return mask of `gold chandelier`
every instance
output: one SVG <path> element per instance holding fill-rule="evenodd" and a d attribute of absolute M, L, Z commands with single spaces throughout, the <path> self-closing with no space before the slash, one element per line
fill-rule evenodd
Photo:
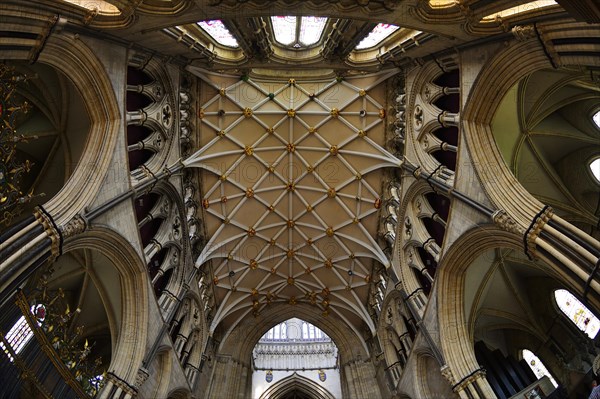
<path fill-rule="evenodd" d="M 27 114 L 31 108 L 30 104 L 16 95 L 18 85 L 27 81 L 30 77 L 16 72 L 14 68 L 0 63 L 0 224 L 10 225 L 13 218 L 21 213 L 23 209 L 23 205 L 31 201 L 35 196 L 32 190 L 24 194 L 21 187 L 23 174 L 28 173 L 34 164 L 28 160 L 18 160 L 17 147 L 19 143 L 27 142 L 30 138 L 23 135 L 19 135 L 16 130 L 17 118 L 21 115 Z"/>

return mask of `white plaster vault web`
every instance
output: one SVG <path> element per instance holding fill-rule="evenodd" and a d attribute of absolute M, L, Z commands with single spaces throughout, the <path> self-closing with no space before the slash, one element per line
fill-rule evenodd
<path fill-rule="evenodd" d="M 368 287 L 374 261 L 386 265 L 389 261 L 376 241 L 384 167 L 398 167 L 400 161 L 382 147 L 385 139 L 386 81 L 392 74 L 388 73 L 356 79 L 323 82 L 299 82 L 292 79 L 278 83 L 198 73 L 203 82 L 199 90 L 198 124 L 200 129 L 200 149 L 185 161 L 186 166 L 201 168 L 202 202 L 209 241 L 196 261 L 197 268 L 209 262 L 215 289 L 217 308 L 210 331 L 225 319 L 230 328 L 248 314 L 268 313 L 271 302 L 310 303 L 325 317 L 333 311 L 357 331 L 362 321 L 374 332 L 374 327 L 367 310 Z"/>

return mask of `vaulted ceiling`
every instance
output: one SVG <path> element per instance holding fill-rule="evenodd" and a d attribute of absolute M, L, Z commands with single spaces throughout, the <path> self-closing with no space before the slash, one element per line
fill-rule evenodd
<path fill-rule="evenodd" d="M 187 166 L 201 168 L 202 201 L 208 241 L 195 264 L 210 273 L 215 288 L 217 307 L 212 327 L 235 324 L 245 316 L 270 311 L 271 303 L 308 303 L 325 316 L 333 312 L 359 333 L 365 325 L 373 332 L 375 328 L 367 310 L 369 289 L 373 268 L 388 265 L 389 260 L 378 243 L 379 214 L 384 176 L 383 169 L 397 167 L 400 161 L 385 149 L 387 82 L 394 72 L 353 79 L 321 81 L 265 81 L 197 72 L 202 81 L 198 95 L 203 99 L 198 112 L 201 142 L 198 151 L 185 161 Z"/>

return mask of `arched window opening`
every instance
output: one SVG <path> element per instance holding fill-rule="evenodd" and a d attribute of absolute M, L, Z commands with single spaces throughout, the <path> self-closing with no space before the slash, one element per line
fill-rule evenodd
<path fill-rule="evenodd" d="M 327 21 L 325 17 L 306 16 L 302 17 L 290 16 L 271 16 L 271 22 L 274 36 L 276 41 L 280 44 L 297 48 L 312 46 L 320 41 Z"/>
<path fill-rule="evenodd" d="M 592 339 L 594 339 L 600 329 L 600 320 L 584 305 L 572 294 L 568 290 L 560 289 L 554 292 L 556 302 L 561 311 L 583 332 L 587 334 Z"/>
<path fill-rule="evenodd" d="M 596 126 L 600 129 L 600 110 L 593 115 L 592 119 Z"/>
<path fill-rule="evenodd" d="M 380 23 L 354 48 L 357 50 L 367 49 L 375 46 L 379 44 L 393 33 L 399 29 L 399 27 L 395 25 Z"/>
<path fill-rule="evenodd" d="M 202 21 L 197 23 L 199 27 L 203 29 L 207 34 L 219 44 L 224 46 L 236 48 L 240 46 L 237 41 L 221 20 L 210 20 L 208 21 Z"/>
<path fill-rule="evenodd" d="M 532 370 L 535 375 L 538 379 L 542 378 L 543 376 L 547 376 L 555 387 L 559 385 L 549 371 L 538 357 L 532 352 L 524 348 L 522 351 L 523 360 L 524 359 Z"/>
<path fill-rule="evenodd" d="M 600 157 L 592 161 L 589 166 L 592 173 L 599 184 L 600 182 Z M 600 123 L 600 120 L 599 122 L 596 123 Z"/>

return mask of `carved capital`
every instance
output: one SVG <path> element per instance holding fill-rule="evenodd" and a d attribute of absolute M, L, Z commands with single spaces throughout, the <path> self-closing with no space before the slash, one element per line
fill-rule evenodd
<path fill-rule="evenodd" d="M 440 369 L 441 374 L 443 375 L 450 384 L 450 385 L 454 386 L 456 382 L 455 378 L 449 366 L 447 364 L 443 366 Z"/>
<path fill-rule="evenodd" d="M 544 227 L 552 216 L 554 215 L 553 209 L 549 206 L 546 206 L 542 212 L 534 219 L 530 227 L 527 232 L 526 240 L 527 244 L 527 251 L 528 255 L 535 259 L 536 257 L 536 245 L 535 241 L 539 236 Z"/>
<path fill-rule="evenodd" d="M 521 235 L 525 235 L 525 229 L 521 226 L 509 215 L 505 211 L 500 209 L 493 213 L 492 218 L 495 224 L 503 230 L 516 234 Z"/>
<path fill-rule="evenodd" d="M 139 389 L 145 382 L 148 378 L 149 377 L 149 373 L 147 369 L 143 367 L 141 367 L 138 371 L 136 377 L 134 386 L 139 390 Z"/>

